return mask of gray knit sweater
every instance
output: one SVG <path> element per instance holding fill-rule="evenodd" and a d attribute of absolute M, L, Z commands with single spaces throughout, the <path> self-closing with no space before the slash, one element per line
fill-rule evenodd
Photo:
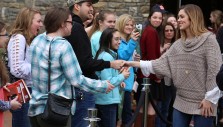
<path fill-rule="evenodd" d="M 166 76 L 173 79 L 174 84 L 177 89 L 176 98 L 174 104 L 174 108 L 184 113 L 191 114 L 196 114 L 200 115 L 201 113 L 200 109 L 198 108 L 200 103 L 205 97 L 206 92 L 212 90 L 217 87 L 215 78 L 218 71 L 219 71 L 222 59 L 220 49 L 216 39 L 215 35 L 209 32 L 207 32 L 199 36 L 189 40 L 189 39 L 185 41 L 181 39 L 177 40 L 171 47 L 168 51 L 157 60 L 152 61 L 152 65 L 155 73 L 159 76 Z M 214 116 L 216 115 L 217 105 L 213 104 L 214 110 Z"/>

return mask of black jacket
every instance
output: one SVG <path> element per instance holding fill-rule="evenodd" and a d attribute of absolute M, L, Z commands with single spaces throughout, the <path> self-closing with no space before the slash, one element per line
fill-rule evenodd
<path fill-rule="evenodd" d="M 222 64 L 221 68 L 216 77 L 216 81 L 218 86 L 221 91 L 223 91 L 223 66 Z"/>
<path fill-rule="evenodd" d="M 95 71 L 100 71 L 104 69 L 105 68 L 110 68 L 110 63 L 109 61 L 97 60 L 93 59 L 92 54 L 91 48 L 91 44 L 87 34 L 84 28 L 83 22 L 82 21 L 80 17 L 74 14 L 72 14 L 73 26 L 72 31 L 70 36 L 69 36 L 65 38 L 69 41 L 73 48 L 76 55 L 82 71 L 84 76 L 95 79 L 97 79 L 97 77 L 95 73 Z"/>

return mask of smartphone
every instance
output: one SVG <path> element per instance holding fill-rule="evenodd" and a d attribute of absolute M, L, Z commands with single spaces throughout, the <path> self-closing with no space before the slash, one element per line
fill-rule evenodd
<path fill-rule="evenodd" d="M 142 28 L 142 24 L 136 24 L 136 26 L 135 24 L 136 32 L 139 32 L 141 36 Z"/>

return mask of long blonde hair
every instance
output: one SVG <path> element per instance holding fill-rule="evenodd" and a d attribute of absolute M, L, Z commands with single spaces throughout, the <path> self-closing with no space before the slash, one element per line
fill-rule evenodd
<path fill-rule="evenodd" d="M 122 14 L 124 15 L 119 16 L 116 22 L 116 27 L 115 28 L 122 34 L 126 34 L 124 32 L 124 28 L 126 24 L 128 21 L 132 21 L 133 23 L 133 25 L 135 25 L 135 21 L 133 17 L 131 15 L 127 14 Z M 127 38 L 125 38 L 127 42 L 130 38 L 130 35 L 127 35 Z"/>
<path fill-rule="evenodd" d="M 205 26 L 204 23 L 204 19 L 202 11 L 199 6 L 192 4 L 188 4 L 183 6 L 179 9 L 182 10 L 186 11 L 185 12 L 188 16 L 190 21 L 190 25 L 189 27 L 190 31 L 193 36 L 198 36 L 206 32 L 208 32 L 208 31 Z M 179 31 L 181 32 L 181 36 L 184 40 L 185 39 L 187 38 L 186 31 L 184 30 Z"/>
<path fill-rule="evenodd" d="M 18 14 L 16 18 L 15 22 L 12 28 L 12 30 L 10 34 L 10 35 L 17 34 L 22 34 L 26 39 L 27 44 L 30 45 L 32 40 L 32 39 L 36 36 L 31 33 L 31 28 L 32 22 L 34 18 L 34 15 L 39 13 L 40 14 L 41 14 L 40 11 L 33 9 L 34 8 L 24 7 L 26 8 L 22 8 L 22 9 Z"/>

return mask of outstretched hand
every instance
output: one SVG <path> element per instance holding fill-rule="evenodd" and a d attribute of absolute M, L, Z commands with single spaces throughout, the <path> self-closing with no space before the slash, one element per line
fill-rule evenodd
<path fill-rule="evenodd" d="M 135 61 L 126 61 L 124 65 L 124 67 L 129 67 L 133 66 L 134 68 L 133 63 Z"/>
<path fill-rule="evenodd" d="M 114 60 L 116 61 L 111 61 L 111 65 L 110 66 L 115 69 L 117 69 L 117 70 L 122 68 L 124 65 L 126 61 L 122 60 Z"/>

